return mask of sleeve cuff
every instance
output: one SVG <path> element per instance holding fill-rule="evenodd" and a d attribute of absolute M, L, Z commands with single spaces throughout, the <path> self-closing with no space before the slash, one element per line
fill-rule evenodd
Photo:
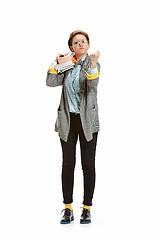
<path fill-rule="evenodd" d="M 91 75 L 95 75 L 97 72 L 97 67 L 95 68 L 90 68 L 88 69 L 88 73 Z"/>
<path fill-rule="evenodd" d="M 52 62 L 48 70 L 49 73 L 53 74 L 57 74 L 58 72 L 55 68 L 56 62 Z"/>
<path fill-rule="evenodd" d="M 99 74 L 98 69 L 97 72 L 94 74 L 90 74 L 89 71 L 85 74 L 87 74 L 87 79 L 89 80 L 93 80 L 97 78 L 98 78 Z"/>
<path fill-rule="evenodd" d="M 52 74 L 58 74 L 58 71 L 53 67 L 54 68 L 49 67 L 48 72 Z"/>

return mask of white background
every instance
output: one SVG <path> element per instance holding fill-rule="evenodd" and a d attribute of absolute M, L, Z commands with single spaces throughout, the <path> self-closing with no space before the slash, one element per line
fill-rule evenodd
<path fill-rule="evenodd" d="M 40 240 L 63 239 L 77 239 L 99 237 L 111 240 L 121 239 L 125 240 L 160 239 L 160 105 L 160 9 L 158 0 L 110 1 L 88 1 L 84 0 L 78 1 L 30 0 L 26 1 L 12 0 L 1 2 L 0 11 L 1 36 L 0 53 L 0 123 L 1 154 L 0 161 L 0 240 L 21 239 Z M 91 210 L 92 216 L 92 224 L 83 226 L 79 224 L 83 195 L 83 180 L 80 162 L 79 145 L 77 145 L 77 163 L 75 171 L 74 206 L 75 223 L 65 226 L 60 225 L 60 213 L 63 208 L 61 186 L 61 165 L 62 159 L 61 148 L 58 135 L 54 130 L 54 126 L 61 93 L 61 87 L 51 88 L 46 86 L 46 72 L 58 52 L 68 52 L 67 42 L 70 33 L 78 29 L 82 29 L 90 34 L 91 46 L 89 53 L 98 49 L 101 54 L 99 61 L 101 65 L 101 72 L 98 93 L 99 114 L 101 130 L 99 134 L 96 159 L 97 177 L 95 194 Z"/>

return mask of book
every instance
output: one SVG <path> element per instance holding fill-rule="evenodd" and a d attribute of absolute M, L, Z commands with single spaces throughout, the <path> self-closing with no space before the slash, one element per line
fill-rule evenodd
<path fill-rule="evenodd" d="M 73 54 L 74 53 L 66 53 L 68 54 L 60 55 L 57 60 L 57 64 L 54 66 L 55 68 L 58 72 L 59 73 L 61 73 L 73 68 L 75 64 L 75 58 Z"/>
<path fill-rule="evenodd" d="M 58 63 L 62 63 L 72 59 L 73 58 L 73 54 L 71 53 L 67 53 L 69 54 L 61 55 L 60 55 L 58 59 Z"/>

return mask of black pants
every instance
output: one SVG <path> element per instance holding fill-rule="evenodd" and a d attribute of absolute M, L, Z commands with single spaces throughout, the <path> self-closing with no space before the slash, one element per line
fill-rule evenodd
<path fill-rule="evenodd" d="M 76 145 L 78 137 L 79 135 L 81 154 L 81 161 L 83 173 L 84 183 L 84 195 L 83 204 L 86 205 L 90 206 L 92 205 L 92 201 L 95 185 L 95 158 L 97 139 L 98 133 L 93 133 L 93 138 L 91 141 L 87 142 L 83 132 L 80 116 L 79 114 L 75 115 L 75 114 L 70 113 L 70 130 L 67 143 L 65 142 L 61 139 L 62 150 L 63 154 L 62 175 L 62 187 L 64 203 L 68 204 L 73 202 L 73 194 L 74 176 L 74 172 L 76 161 Z"/>

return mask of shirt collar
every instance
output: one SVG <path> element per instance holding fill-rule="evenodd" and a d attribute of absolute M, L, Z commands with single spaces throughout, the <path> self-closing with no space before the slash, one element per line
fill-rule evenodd
<path fill-rule="evenodd" d="M 83 57 L 80 61 L 84 61 L 86 59 L 87 55 Z"/>
<path fill-rule="evenodd" d="M 87 56 L 88 55 L 84 56 L 81 60 L 77 61 L 76 60 L 76 65 L 82 65 Z"/>

